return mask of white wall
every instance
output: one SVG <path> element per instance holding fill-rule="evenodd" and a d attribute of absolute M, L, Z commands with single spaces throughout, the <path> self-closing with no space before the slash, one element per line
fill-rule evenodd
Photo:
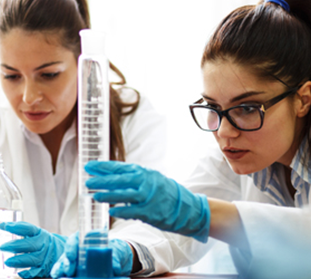
<path fill-rule="evenodd" d="M 256 0 L 156 0 L 89 0 L 91 15 L 92 28 L 106 32 L 106 52 L 110 60 L 124 73 L 129 85 L 137 89 L 143 94 L 147 95 L 158 111 L 167 115 L 168 123 L 168 151 L 167 156 L 168 174 L 179 181 L 187 177 L 194 166 L 195 162 L 207 145 L 214 142 L 211 134 L 199 130 L 195 125 L 190 115 L 188 105 L 198 99 L 202 90 L 202 84 L 200 66 L 200 62 L 204 46 L 212 31 L 223 17 L 236 7 L 248 3 L 256 3 Z"/>

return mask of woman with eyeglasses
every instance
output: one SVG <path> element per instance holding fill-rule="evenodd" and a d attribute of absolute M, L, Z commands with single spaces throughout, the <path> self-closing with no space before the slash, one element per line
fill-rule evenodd
<path fill-rule="evenodd" d="M 204 87 L 201 99 L 190 106 L 192 117 L 200 129 L 213 133 L 219 146 L 218 150 L 206 150 L 208 155 L 198 165 L 190 179 L 184 184 L 188 189 L 157 172 L 135 165 L 116 162 L 89 162 L 85 168 L 93 177 L 86 184 L 91 189 L 107 189 L 105 193 L 97 193 L 95 197 L 98 201 L 124 204 L 110 209 L 110 214 L 115 217 L 129 219 L 139 219 L 163 230 L 181 235 L 166 233 L 167 251 L 172 254 L 169 259 L 153 250 L 152 245 L 147 246 L 157 272 L 171 270 L 196 259 L 202 248 L 209 238 L 214 238 L 229 244 L 231 256 L 242 278 L 311 278 L 311 212 L 308 208 L 310 203 L 311 167 L 310 149 L 311 61 L 311 2 L 299 0 L 266 0 L 254 5 L 240 7 L 224 18 L 206 45 L 201 63 Z"/>

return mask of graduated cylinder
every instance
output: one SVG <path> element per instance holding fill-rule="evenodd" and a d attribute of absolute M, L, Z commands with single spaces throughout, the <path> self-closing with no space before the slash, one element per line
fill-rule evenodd
<path fill-rule="evenodd" d="M 85 172 L 84 167 L 87 162 L 91 160 L 109 160 L 109 129 L 110 125 L 109 116 L 109 94 L 108 71 L 108 61 L 104 53 L 104 35 L 88 29 L 80 31 L 82 53 L 81 54 L 78 61 L 78 131 L 79 153 L 79 230 L 80 232 L 78 277 L 86 277 L 86 251 L 90 248 L 94 247 L 98 248 L 107 246 L 108 241 L 109 219 L 109 204 L 95 202 L 92 197 L 95 191 L 88 190 L 84 183 L 91 177 Z"/>

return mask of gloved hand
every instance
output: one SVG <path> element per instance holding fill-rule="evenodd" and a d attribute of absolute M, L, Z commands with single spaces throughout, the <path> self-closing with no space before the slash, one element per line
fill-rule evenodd
<path fill-rule="evenodd" d="M 75 276 L 78 263 L 79 233 L 77 232 L 69 237 L 66 243 L 64 252 L 57 262 L 54 265 L 50 274 L 52 278 L 67 277 L 71 277 Z M 113 270 L 114 276 L 128 276 L 132 269 L 133 260 L 133 256 L 132 251 L 129 245 L 125 241 L 118 239 L 109 240 L 108 247 L 112 249 L 112 260 Z"/>
<path fill-rule="evenodd" d="M 24 237 L 24 238 L 7 242 L 0 246 L 0 250 L 13 253 L 23 253 L 23 254 L 14 256 L 6 260 L 5 264 L 10 267 L 19 268 L 25 268 L 30 267 L 30 270 L 24 270 L 18 273 L 20 277 L 24 278 L 43 277 L 49 277 L 50 271 L 54 263 L 56 262 L 63 252 L 67 237 L 62 236 L 50 233 L 45 230 L 26 222 L 4 222 L 0 224 L 0 229 L 4 230 L 17 235 Z"/>
<path fill-rule="evenodd" d="M 125 203 L 125 205 L 110 208 L 109 212 L 111 216 L 127 219 L 139 219 L 163 230 L 174 232 L 193 237 L 202 242 L 207 242 L 209 232 L 210 220 L 210 211 L 206 196 L 198 194 L 194 194 L 173 180 L 166 177 L 159 172 L 143 168 L 137 165 L 113 161 L 100 162 L 96 161 L 90 161 L 85 165 L 85 169 L 89 174 L 95 176 L 86 181 L 86 186 L 90 189 L 104 189 L 110 191 L 104 192 L 99 192 L 94 195 L 95 200 L 112 204 L 121 203 Z"/>

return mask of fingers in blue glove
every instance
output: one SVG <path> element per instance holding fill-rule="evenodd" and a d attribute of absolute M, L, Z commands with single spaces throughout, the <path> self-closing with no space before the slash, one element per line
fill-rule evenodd
<path fill-rule="evenodd" d="M 113 249 L 113 254 L 112 252 L 113 260 L 113 271 L 115 276 L 129 276 L 132 270 L 133 260 L 133 256 L 132 251 L 128 243 L 122 240 L 118 239 L 113 239 L 109 241 L 108 247 Z"/>
<path fill-rule="evenodd" d="M 38 234 L 39 234 L 40 230 L 38 227 L 26 222 L 21 222 L 23 221 L 19 222 L 4 222 L 0 224 L 0 229 L 4 230 L 17 235 L 22 236 L 27 236 L 32 237 Z"/>
<path fill-rule="evenodd" d="M 138 166 L 133 164 L 128 164 L 123 162 L 115 161 L 89 161 L 85 166 L 85 171 L 92 175 L 98 175 L 115 174 L 119 174 L 135 172 Z"/>
<path fill-rule="evenodd" d="M 0 250 L 13 253 L 26 253 L 38 251 L 42 249 L 43 245 L 45 245 L 42 241 L 38 241 L 42 239 L 40 239 L 40 235 L 38 235 L 31 238 L 26 238 L 22 239 L 12 240 L 3 244 L 0 246 Z"/>
<path fill-rule="evenodd" d="M 34 252 L 30 254 L 27 254 L 17 255 L 10 258 L 5 261 L 5 264 L 10 267 L 18 268 L 35 267 L 41 264 L 41 251 L 37 251 L 39 252 Z"/>
<path fill-rule="evenodd" d="M 18 275 L 22 278 L 28 279 L 28 278 L 45 277 L 47 276 L 43 274 L 42 270 L 43 269 L 39 267 L 37 268 L 33 267 L 35 268 L 32 268 L 28 270 L 24 270 L 18 273 Z"/>
<path fill-rule="evenodd" d="M 44 244 L 40 236 L 41 229 L 29 223 L 23 222 L 8 222 L 0 224 L 1 229 L 20 236 L 25 237 L 22 239 L 18 239 L 10 241 L 5 243 L 0 246 L 0 250 L 9 252 L 14 253 L 21 253 L 38 251 L 42 248 Z"/>
<path fill-rule="evenodd" d="M 70 260 L 68 261 L 74 261 L 78 258 L 79 244 L 79 232 L 74 233 L 76 234 L 71 235 L 68 239 L 66 243 L 65 250 L 66 257 Z"/>
<path fill-rule="evenodd" d="M 91 174 L 96 176 L 86 181 L 86 185 L 89 189 L 98 190 L 96 189 L 109 190 L 111 192 L 99 193 L 95 194 L 94 199 L 101 202 L 108 202 L 112 204 L 119 203 L 143 203 L 147 198 L 149 193 L 140 187 L 148 175 L 151 178 L 155 172 L 150 172 L 146 169 L 144 169 L 137 165 L 131 164 L 127 164 L 120 162 L 111 161 L 107 162 L 90 161 L 84 168 Z"/>
<path fill-rule="evenodd" d="M 50 273 L 50 276 L 53 278 L 68 277 L 72 277 L 75 275 L 76 269 L 76 263 L 74 262 L 70 262 L 66 256 L 66 255 L 64 252 L 62 255 L 54 265 Z"/>
<path fill-rule="evenodd" d="M 0 249 L 14 253 L 23 253 L 10 258 L 5 262 L 9 267 L 21 268 L 30 267 L 30 269 L 21 271 L 19 275 L 24 278 L 43 277 L 48 277 L 52 266 L 61 255 L 63 251 L 65 242 L 67 237 L 50 233 L 38 227 L 26 222 L 9 222 L 0 224 L 0 229 L 5 230 L 11 233 L 25 237 L 22 239 L 14 240 L 3 244 Z"/>
<path fill-rule="evenodd" d="M 114 207 L 109 209 L 109 215 L 116 218 L 129 219 L 138 219 L 144 222 L 147 222 L 148 224 L 149 217 L 149 213 L 143 210 L 142 210 L 140 206 L 132 205 L 130 206 L 120 206 Z M 154 226 L 156 226 L 156 223 L 154 223 Z"/>
<path fill-rule="evenodd" d="M 111 204 L 122 203 L 134 203 L 132 204 L 138 203 L 142 203 L 146 201 L 147 197 L 148 197 L 147 192 L 142 192 L 141 194 L 139 190 L 128 189 L 126 190 L 117 190 L 109 192 L 103 192 L 105 193 L 99 192 L 94 194 L 93 198 L 97 201 L 102 202 L 106 202 Z"/>
<path fill-rule="evenodd" d="M 54 265 L 52 269 L 50 274 L 52 278 L 57 278 L 65 276 L 67 277 L 71 277 L 75 275 L 78 259 L 79 232 L 76 232 L 76 233 L 70 236 L 67 240 L 65 247 L 64 252 L 58 260 Z"/>
<path fill-rule="evenodd" d="M 121 189 L 119 190 L 133 189 L 137 190 L 142 182 L 143 182 L 146 176 L 146 173 L 138 169 L 135 172 L 119 174 L 113 174 L 115 173 L 96 176 L 91 178 L 86 181 L 86 186 L 90 189 L 95 189 L 93 190 L 100 189 L 112 190 Z"/>

